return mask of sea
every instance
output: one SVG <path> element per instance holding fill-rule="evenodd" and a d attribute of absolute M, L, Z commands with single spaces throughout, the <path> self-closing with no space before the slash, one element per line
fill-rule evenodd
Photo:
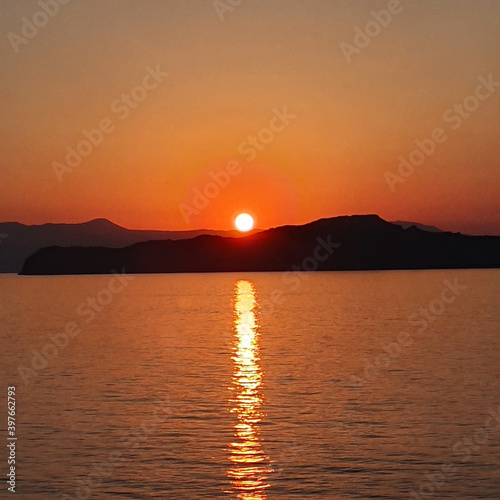
<path fill-rule="evenodd" d="M 288 499 L 500 499 L 500 270 L 466 270 L 125 275 L 124 270 L 115 270 L 107 276 L 0 276 L 1 410 L 3 452 L 0 456 L 3 496 L 8 494 L 11 452 L 14 448 L 15 492 L 18 499 L 239 499 L 243 500 Z M 7 428 L 8 394 L 16 405 Z"/>

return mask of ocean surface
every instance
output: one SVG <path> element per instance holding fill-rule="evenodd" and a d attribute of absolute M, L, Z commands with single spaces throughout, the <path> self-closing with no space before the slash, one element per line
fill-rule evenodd
<path fill-rule="evenodd" d="M 256 273 L 171 275 L 44 277 L 0 276 L 0 308 L 2 439 L 6 431 L 7 387 L 16 386 L 16 494 L 19 499 L 245 499 L 465 499 L 500 498 L 500 270 L 449 270 L 443 271 L 313 273 Z M 0 469 L 5 482 L 8 450 L 3 448 Z M 8 495 L 6 483 L 0 496 Z"/>

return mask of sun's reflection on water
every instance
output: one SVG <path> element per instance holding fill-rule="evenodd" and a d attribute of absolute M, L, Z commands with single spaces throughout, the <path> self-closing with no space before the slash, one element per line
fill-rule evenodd
<path fill-rule="evenodd" d="M 266 491 L 270 486 L 266 479 L 272 470 L 267 466 L 269 459 L 263 452 L 259 434 L 259 425 L 263 416 L 262 407 L 263 401 L 260 389 L 263 374 L 260 366 L 259 327 L 257 313 L 258 305 L 255 287 L 250 281 L 240 280 L 235 285 L 233 326 L 234 330 L 234 337 L 232 349 L 233 373 L 230 401 L 232 407 L 231 412 L 235 414 L 237 419 L 234 425 L 234 441 L 229 444 L 230 460 L 232 464 L 228 471 L 228 476 L 231 481 L 233 489 L 230 493 L 236 494 L 236 498 L 244 500 L 263 500 L 267 498 Z"/>

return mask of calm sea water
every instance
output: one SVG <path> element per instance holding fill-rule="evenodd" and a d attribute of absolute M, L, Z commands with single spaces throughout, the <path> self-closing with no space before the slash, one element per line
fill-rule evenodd
<path fill-rule="evenodd" d="M 279 273 L 135 276 L 124 283 L 109 276 L 53 277 L 2 276 L 0 280 L 1 312 L 2 408 L 6 409 L 7 386 L 16 385 L 17 415 L 17 498 L 174 499 L 291 499 L 438 498 L 461 499 L 500 498 L 500 271 L 452 271 L 322 273 L 285 276 Z M 6 449 L 0 467 L 4 479 L 7 472 Z"/>

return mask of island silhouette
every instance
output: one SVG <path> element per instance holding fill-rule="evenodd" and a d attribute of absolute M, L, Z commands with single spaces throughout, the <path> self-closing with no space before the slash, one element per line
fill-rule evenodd
<path fill-rule="evenodd" d="M 357 215 L 321 219 L 304 225 L 278 227 L 239 237 L 204 234 L 188 239 L 145 241 L 120 248 L 83 246 L 60 247 L 55 246 L 39 249 L 26 259 L 19 274 L 28 275 L 106 274 L 116 271 L 128 273 L 194 273 L 217 272 L 326 271 L 441 269 L 466 268 L 500 268 L 500 236 L 472 236 L 456 233 L 424 230 L 412 225 L 405 228 L 399 223 L 390 223 L 375 215 Z"/>
<path fill-rule="evenodd" d="M 191 238 L 203 234 L 238 237 L 243 235 L 236 230 L 230 231 L 202 230 L 172 231 L 134 230 L 125 228 L 103 218 L 82 223 L 70 224 L 58 224 L 26 225 L 15 222 L 0 223 L 0 273 L 19 273 L 27 257 L 44 247 L 55 246 L 67 247 L 76 246 L 102 246 L 116 248 L 125 247 L 141 241 L 173 239 L 172 240 Z"/>

